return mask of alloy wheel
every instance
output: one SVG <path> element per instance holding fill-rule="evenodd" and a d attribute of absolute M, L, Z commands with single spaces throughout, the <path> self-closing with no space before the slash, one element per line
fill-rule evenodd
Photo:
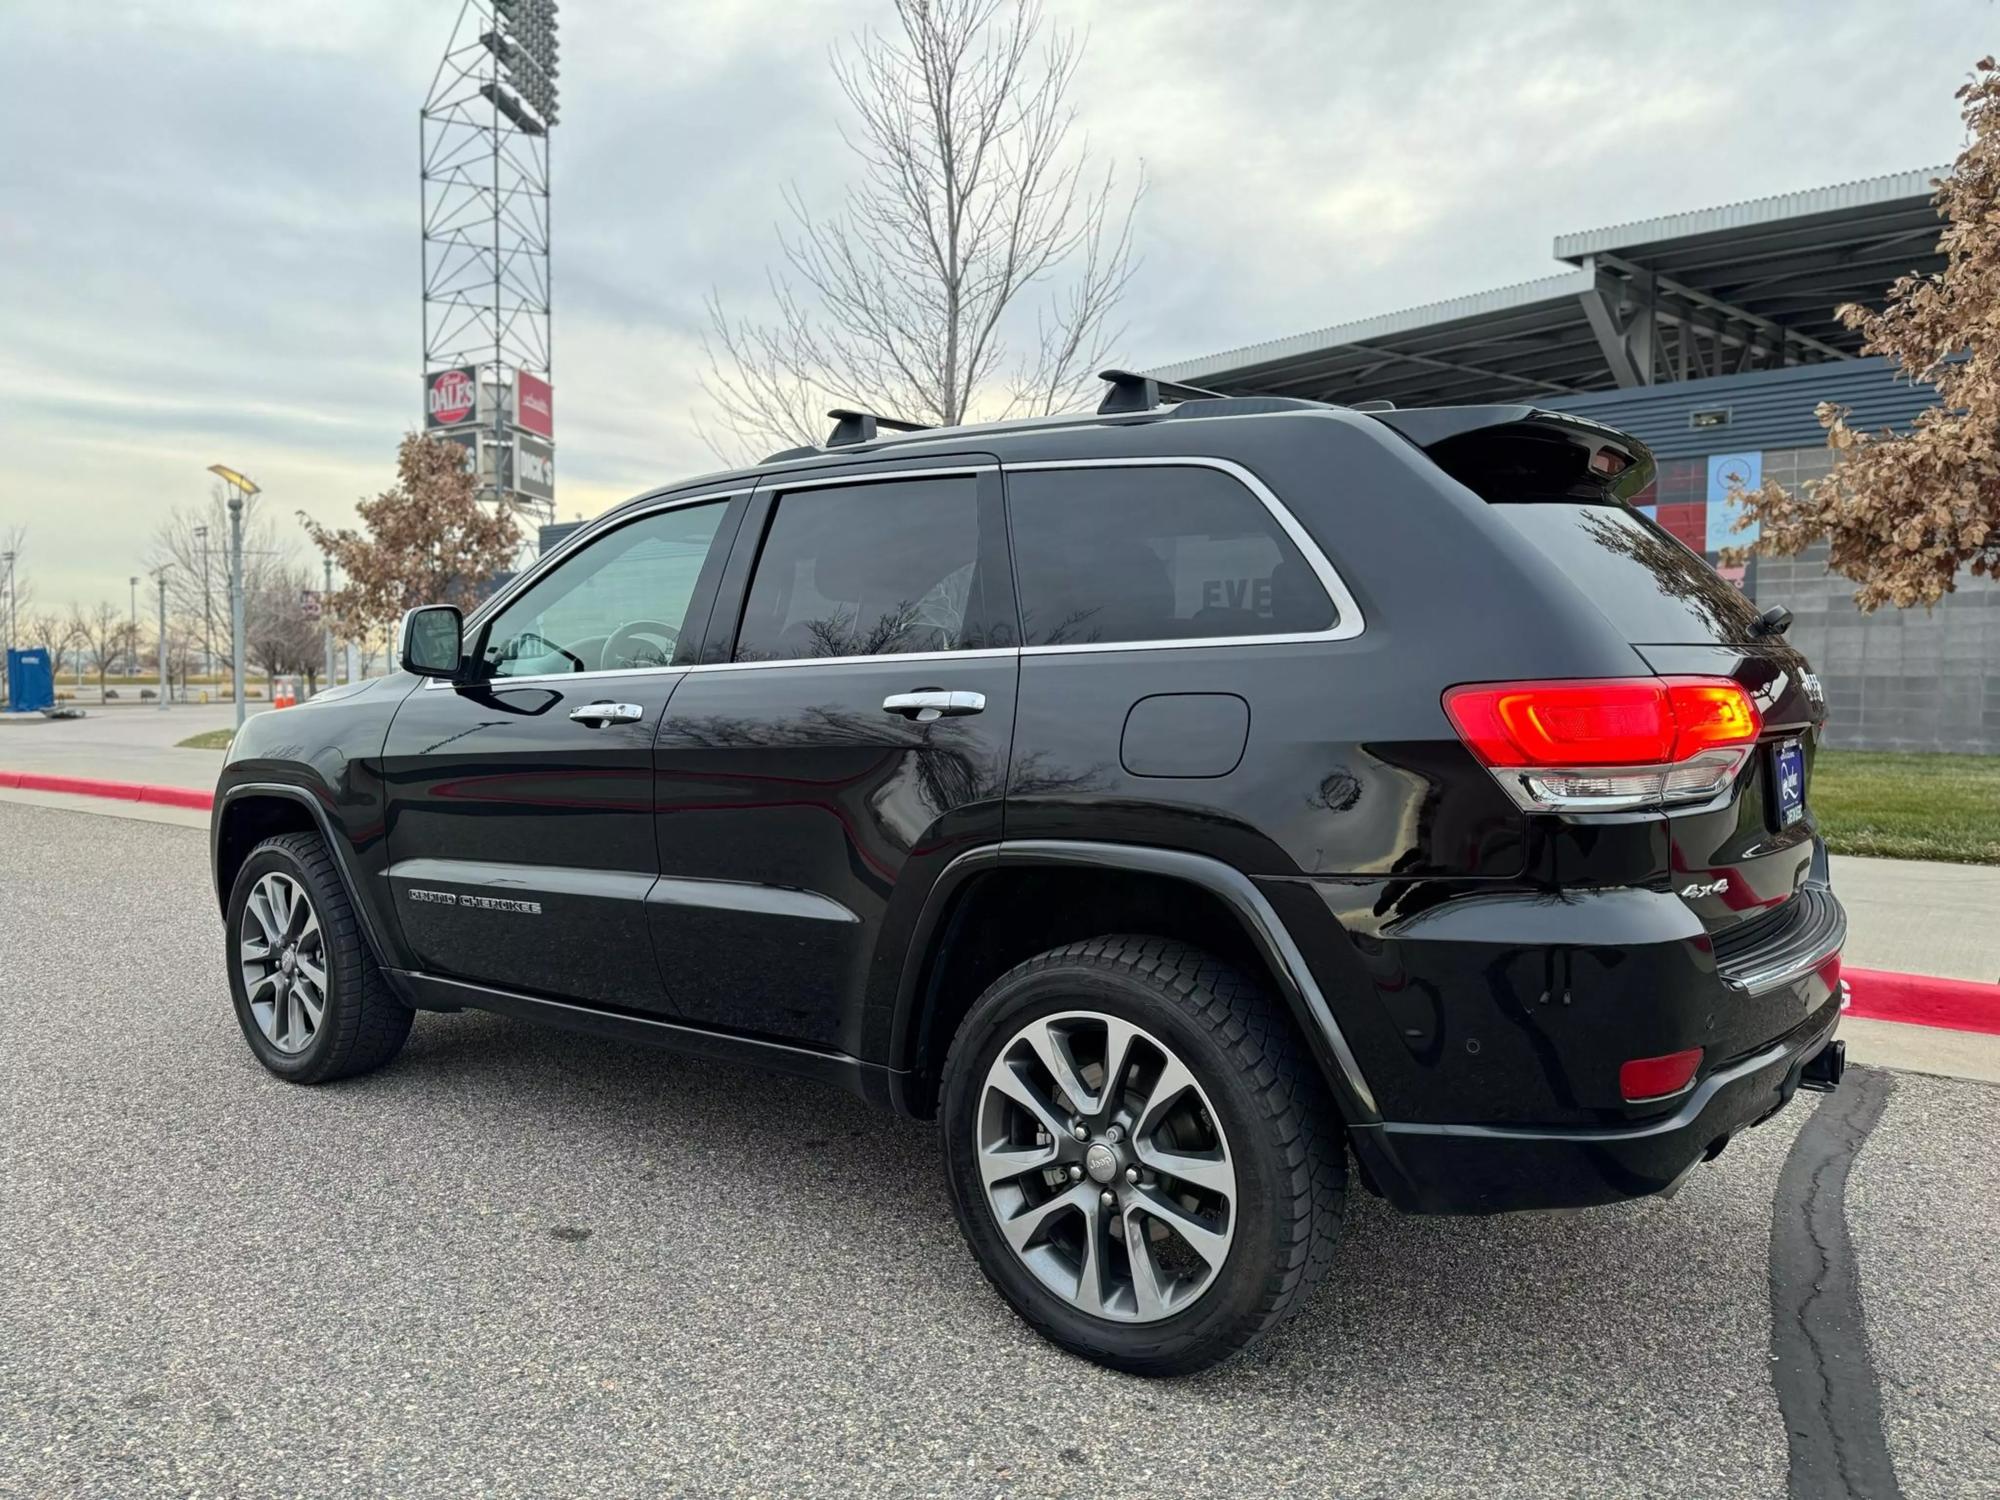
<path fill-rule="evenodd" d="M 1087 1314 L 1117 1321 L 1150 1323 L 1181 1312 L 1215 1284 L 1233 1238 L 1238 1183 L 1229 1145 L 1209 1100 L 1187 1066 L 1157 1037 L 1117 1016 L 1070 1010 L 1029 1021 L 1001 1050 L 984 1080 L 977 1124 L 977 1165 L 995 1220 L 1016 1256 L 1044 1285 Z"/>
<path fill-rule="evenodd" d="M 248 897 L 239 938 L 240 967 L 247 1003 L 265 1039 L 280 1052 L 294 1054 L 304 1051 L 318 1033 L 326 1001 L 327 976 L 324 937 L 318 917 L 301 883 L 290 875 L 274 870 L 259 879 Z"/>

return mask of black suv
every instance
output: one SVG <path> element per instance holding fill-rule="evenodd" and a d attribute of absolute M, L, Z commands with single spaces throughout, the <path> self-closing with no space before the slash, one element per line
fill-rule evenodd
<path fill-rule="evenodd" d="M 1643 446 L 1595 423 L 1519 405 L 1374 412 L 1278 398 L 1215 398 L 1120 375 L 1098 414 L 915 432 L 847 413 L 829 444 L 643 495 L 576 532 L 472 613 L 425 607 L 404 619 L 397 673 L 250 720 L 233 743 L 215 802 L 213 858 L 237 1017 L 258 1060 L 283 1078 L 322 1083 L 388 1062 L 419 1011 L 479 1007 L 840 1084 L 891 1109 L 939 1121 L 952 1204 L 986 1275 L 1028 1322 L 1069 1349 L 1135 1372 L 1187 1372 L 1236 1351 L 1300 1303 L 1326 1261 L 1352 1159 L 1363 1187 L 1410 1211 L 1479 1213 L 1593 1204 L 1664 1191 L 1805 1087 L 1836 1084 L 1843 927 L 1809 801 L 1823 695 L 1782 628 L 1632 504 L 1654 467 Z"/>

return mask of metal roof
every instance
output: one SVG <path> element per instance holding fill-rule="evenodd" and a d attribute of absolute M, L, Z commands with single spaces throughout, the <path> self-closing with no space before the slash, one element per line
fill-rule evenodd
<path fill-rule="evenodd" d="M 1918 198 L 1928 205 L 1935 180 L 1950 174 L 1947 166 L 1874 177 L 1837 185 L 1748 200 L 1719 207 L 1676 214 L 1556 236 L 1553 253 L 1557 259 L 1579 262 L 1587 255 L 1638 244 L 1700 236 L 1795 219 L 1850 212 Z"/>
<path fill-rule="evenodd" d="M 1377 398 L 1413 405 L 1519 399 L 1615 389 L 1856 357 L 1861 340 L 1835 321 L 1834 308 L 1845 301 L 1878 302 L 1895 276 L 1941 268 L 1932 184 L 1947 168 L 1910 172 L 1557 237 L 1556 256 L 1574 267 L 1555 276 L 1315 330 L 1160 367 L 1150 374 L 1230 392 L 1291 395 L 1346 402 Z"/>

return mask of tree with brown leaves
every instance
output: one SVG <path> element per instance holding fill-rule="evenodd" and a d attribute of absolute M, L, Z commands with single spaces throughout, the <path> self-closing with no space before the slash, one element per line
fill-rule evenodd
<path fill-rule="evenodd" d="M 1825 402 L 1816 410 L 1837 458 L 1832 472 L 1791 494 L 1770 481 L 1744 501 L 1737 529 L 1761 522 L 1761 535 L 1753 550 L 1776 555 L 1794 554 L 1822 538 L 1830 544 L 1828 567 L 1862 585 L 1854 596 L 1861 609 L 1931 605 L 1953 590 L 1958 572 L 2000 576 L 2000 65 L 1987 56 L 1959 92 L 1969 138 L 1949 177 L 1937 183 L 1935 202 L 1947 225 L 1938 244 L 1948 264 L 1932 276 L 1906 275 L 1894 282 L 1880 312 L 1849 303 L 1836 310 L 1841 322 L 1864 335 L 1863 353 L 1888 356 L 1906 376 L 1935 386 L 1939 401 L 1920 413 L 1909 434 L 1870 434 L 1849 426 L 1847 410 Z"/>
<path fill-rule="evenodd" d="M 477 499 L 475 482 L 461 445 L 412 433 L 398 447 L 398 483 L 375 498 L 357 502 L 363 530 L 328 528 L 301 516 L 311 541 L 334 561 L 348 582 L 328 600 L 343 634 L 357 637 L 393 628 L 404 611 L 424 604 L 447 603 L 470 609 L 490 580 L 509 567 L 521 542 L 513 516 Z"/>

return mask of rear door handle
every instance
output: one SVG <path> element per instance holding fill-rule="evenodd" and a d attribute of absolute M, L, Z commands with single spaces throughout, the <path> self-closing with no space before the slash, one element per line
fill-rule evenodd
<path fill-rule="evenodd" d="M 977 714 L 985 709 L 985 696 L 981 692 L 962 690 L 949 691 L 932 689 L 888 695 L 883 701 L 883 709 L 888 712 L 901 714 L 919 723 L 929 723 L 941 717 Z"/>
<path fill-rule="evenodd" d="M 592 727 L 635 722 L 644 717 L 644 709 L 638 704 L 599 701 L 573 709 L 568 716 L 571 720 Z"/>

